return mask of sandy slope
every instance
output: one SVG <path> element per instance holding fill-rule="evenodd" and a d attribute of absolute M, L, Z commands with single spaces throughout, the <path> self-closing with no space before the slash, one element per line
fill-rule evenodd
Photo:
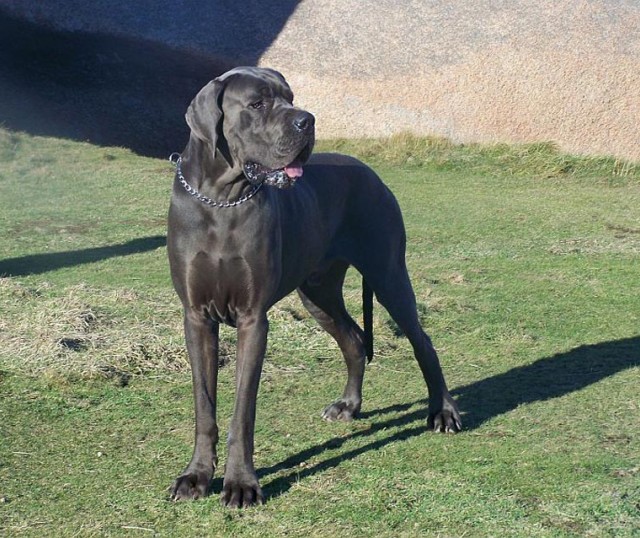
<path fill-rule="evenodd" d="M 632 0 L 477 0 L 473 2 L 368 0 L 251 1 L 245 3 L 155 0 L 94 2 L 70 0 L 45 4 L 24 0 L 0 0 L 0 4 L 15 14 L 66 29 L 96 31 L 140 37 L 168 45 L 226 57 L 237 63 L 256 63 L 276 67 L 286 74 L 297 95 L 297 103 L 317 114 L 319 136 L 378 136 L 406 130 L 417 133 L 443 135 L 459 141 L 554 141 L 567 151 L 611 154 L 640 160 L 640 4 Z"/>

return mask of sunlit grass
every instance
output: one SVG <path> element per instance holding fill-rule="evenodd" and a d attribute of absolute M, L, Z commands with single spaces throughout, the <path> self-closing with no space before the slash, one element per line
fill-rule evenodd
<path fill-rule="evenodd" d="M 335 344 L 308 315 L 294 294 L 270 312 L 270 337 L 258 407 L 255 462 L 268 503 L 263 507 L 233 513 L 218 505 L 221 471 L 214 482 L 212 497 L 197 502 L 169 503 L 165 489 L 190 458 L 193 432 L 192 398 L 179 301 L 171 287 L 163 239 L 173 171 L 168 162 L 140 157 L 126 150 L 0 131 L 0 288 L 0 535 L 17 536 L 333 536 L 635 536 L 640 525 L 637 508 L 640 417 L 637 394 L 640 357 L 638 271 L 640 248 L 640 172 L 636 164 L 610 159 L 564 155 L 551 144 L 481 146 L 404 135 L 385 140 L 323 141 L 318 147 L 358 155 L 374 167 L 396 195 L 403 210 L 408 238 L 407 259 L 423 324 L 438 348 L 448 383 L 462 407 L 466 430 L 458 436 L 432 436 L 425 431 L 426 391 L 410 347 L 381 307 L 376 305 L 374 323 L 376 356 L 366 371 L 362 419 L 349 424 L 327 424 L 318 417 L 323 407 L 341 393 L 346 370 Z M 233 404 L 235 333 L 223 327 L 223 363 L 219 383 L 219 423 L 224 440 Z M 350 271 L 345 286 L 345 303 L 358 320 L 361 314 L 359 276 Z M 218 448 L 224 464 L 225 446 Z"/>

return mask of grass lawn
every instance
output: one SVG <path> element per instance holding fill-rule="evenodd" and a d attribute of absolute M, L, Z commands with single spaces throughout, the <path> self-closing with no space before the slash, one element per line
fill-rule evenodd
<path fill-rule="evenodd" d="M 400 137 L 382 141 L 328 141 L 319 145 L 359 156 L 374 167 L 400 200 L 408 233 L 407 259 L 424 325 L 439 350 L 448 384 L 463 411 L 464 431 L 454 437 L 426 432 L 426 390 L 409 345 L 380 306 L 376 306 L 374 326 L 376 357 L 366 370 L 362 418 L 349 424 L 324 423 L 319 415 L 325 405 L 340 395 L 346 374 L 338 348 L 305 312 L 296 296 L 288 297 L 271 311 L 269 347 L 258 402 L 255 460 L 267 504 L 237 512 L 220 508 L 221 473 L 216 474 L 211 497 L 194 502 L 170 503 L 166 489 L 190 459 L 193 433 L 192 397 L 179 304 L 170 283 L 165 244 L 166 216 L 173 174 L 170 163 L 138 156 L 129 151 L 0 130 L 0 327 L 0 536 L 616 536 L 640 536 L 640 168 L 623 161 L 565 156 L 546 143 L 524 146 L 457 146 L 441 140 Z M 219 422 L 224 440 L 233 404 L 235 334 L 225 327 L 219 397 Z M 344 291 L 348 307 L 357 319 L 361 316 L 359 277 L 350 272 Z M 224 465 L 225 445 L 218 450 Z"/>

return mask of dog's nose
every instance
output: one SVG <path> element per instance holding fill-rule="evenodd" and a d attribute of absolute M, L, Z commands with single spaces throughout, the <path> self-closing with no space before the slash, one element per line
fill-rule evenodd
<path fill-rule="evenodd" d="M 293 124 L 296 129 L 301 132 L 306 131 L 314 125 L 314 116 L 307 112 L 301 112 L 293 119 Z"/>

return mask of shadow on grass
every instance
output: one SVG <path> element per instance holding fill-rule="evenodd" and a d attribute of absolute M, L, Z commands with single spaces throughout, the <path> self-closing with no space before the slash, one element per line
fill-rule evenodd
<path fill-rule="evenodd" d="M 592 345 L 584 345 L 564 353 L 560 353 L 476 382 L 452 391 L 464 413 L 464 430 L 474 430 L 492 418 L 510 411 L 522 404 L 548 400 L 577 391 L 626 369 L 640 365 L 640 336 Z M 280 463 L 257 470 L 261 479 L 282 471 L 290 472 L 265 483 L 263 489 L 267 498 L 276 497 L 288 491 L 295 482 L 337 466 L 342 462 L 353 459 L 369 451 L 379 449 L 390 444 L 424 434 L 426 430 L 427 399 L 412 401 L 360 414 L 364 419 L 378 416 L 403 414 L 375 423 L 368 429 L 356 432 L 346 437 L 333 438 L 322 444 L 300 451 Z M 311 466 L 300 468 L 301 464 L 327 451 L 340 449 L 345 443 L 368 438 L 372 440 L 352 450 L 337 453 Z M 379 433 L 398 428 L 402 430 L 377 439 Z M 223 483 L 220 478 L 213 483 L 213 491 L 220 491 Z M 408 412 L 414 405 L 421 405 L 420 409 Z"/>
<path fill-rule="evenodd" d="M 475 429 L 491 418 L 510 411 L 523 404 L 552 399 L 580 390 L 626 369 L 640 366 L 640 336 L 590 345 L 583 345 L 566 352 L 541 359 L 529 365 L 522 366 L 452 391 L 462 410 L 467 412 L 466 419 L 466 429 Z"/>
<path fill-rule="evenodd" d="M 166 245 L 166 236 L 155 236 L 136 239 L 121 244 L 91 248 L 81 250 L 29 255 L 21 257 L 0 260 L 0 276 L 21 276 L 38 274 L 66 267 L 70 267 L 99 261 L 110 258 L 140 253 L 156 249 Z"/>

